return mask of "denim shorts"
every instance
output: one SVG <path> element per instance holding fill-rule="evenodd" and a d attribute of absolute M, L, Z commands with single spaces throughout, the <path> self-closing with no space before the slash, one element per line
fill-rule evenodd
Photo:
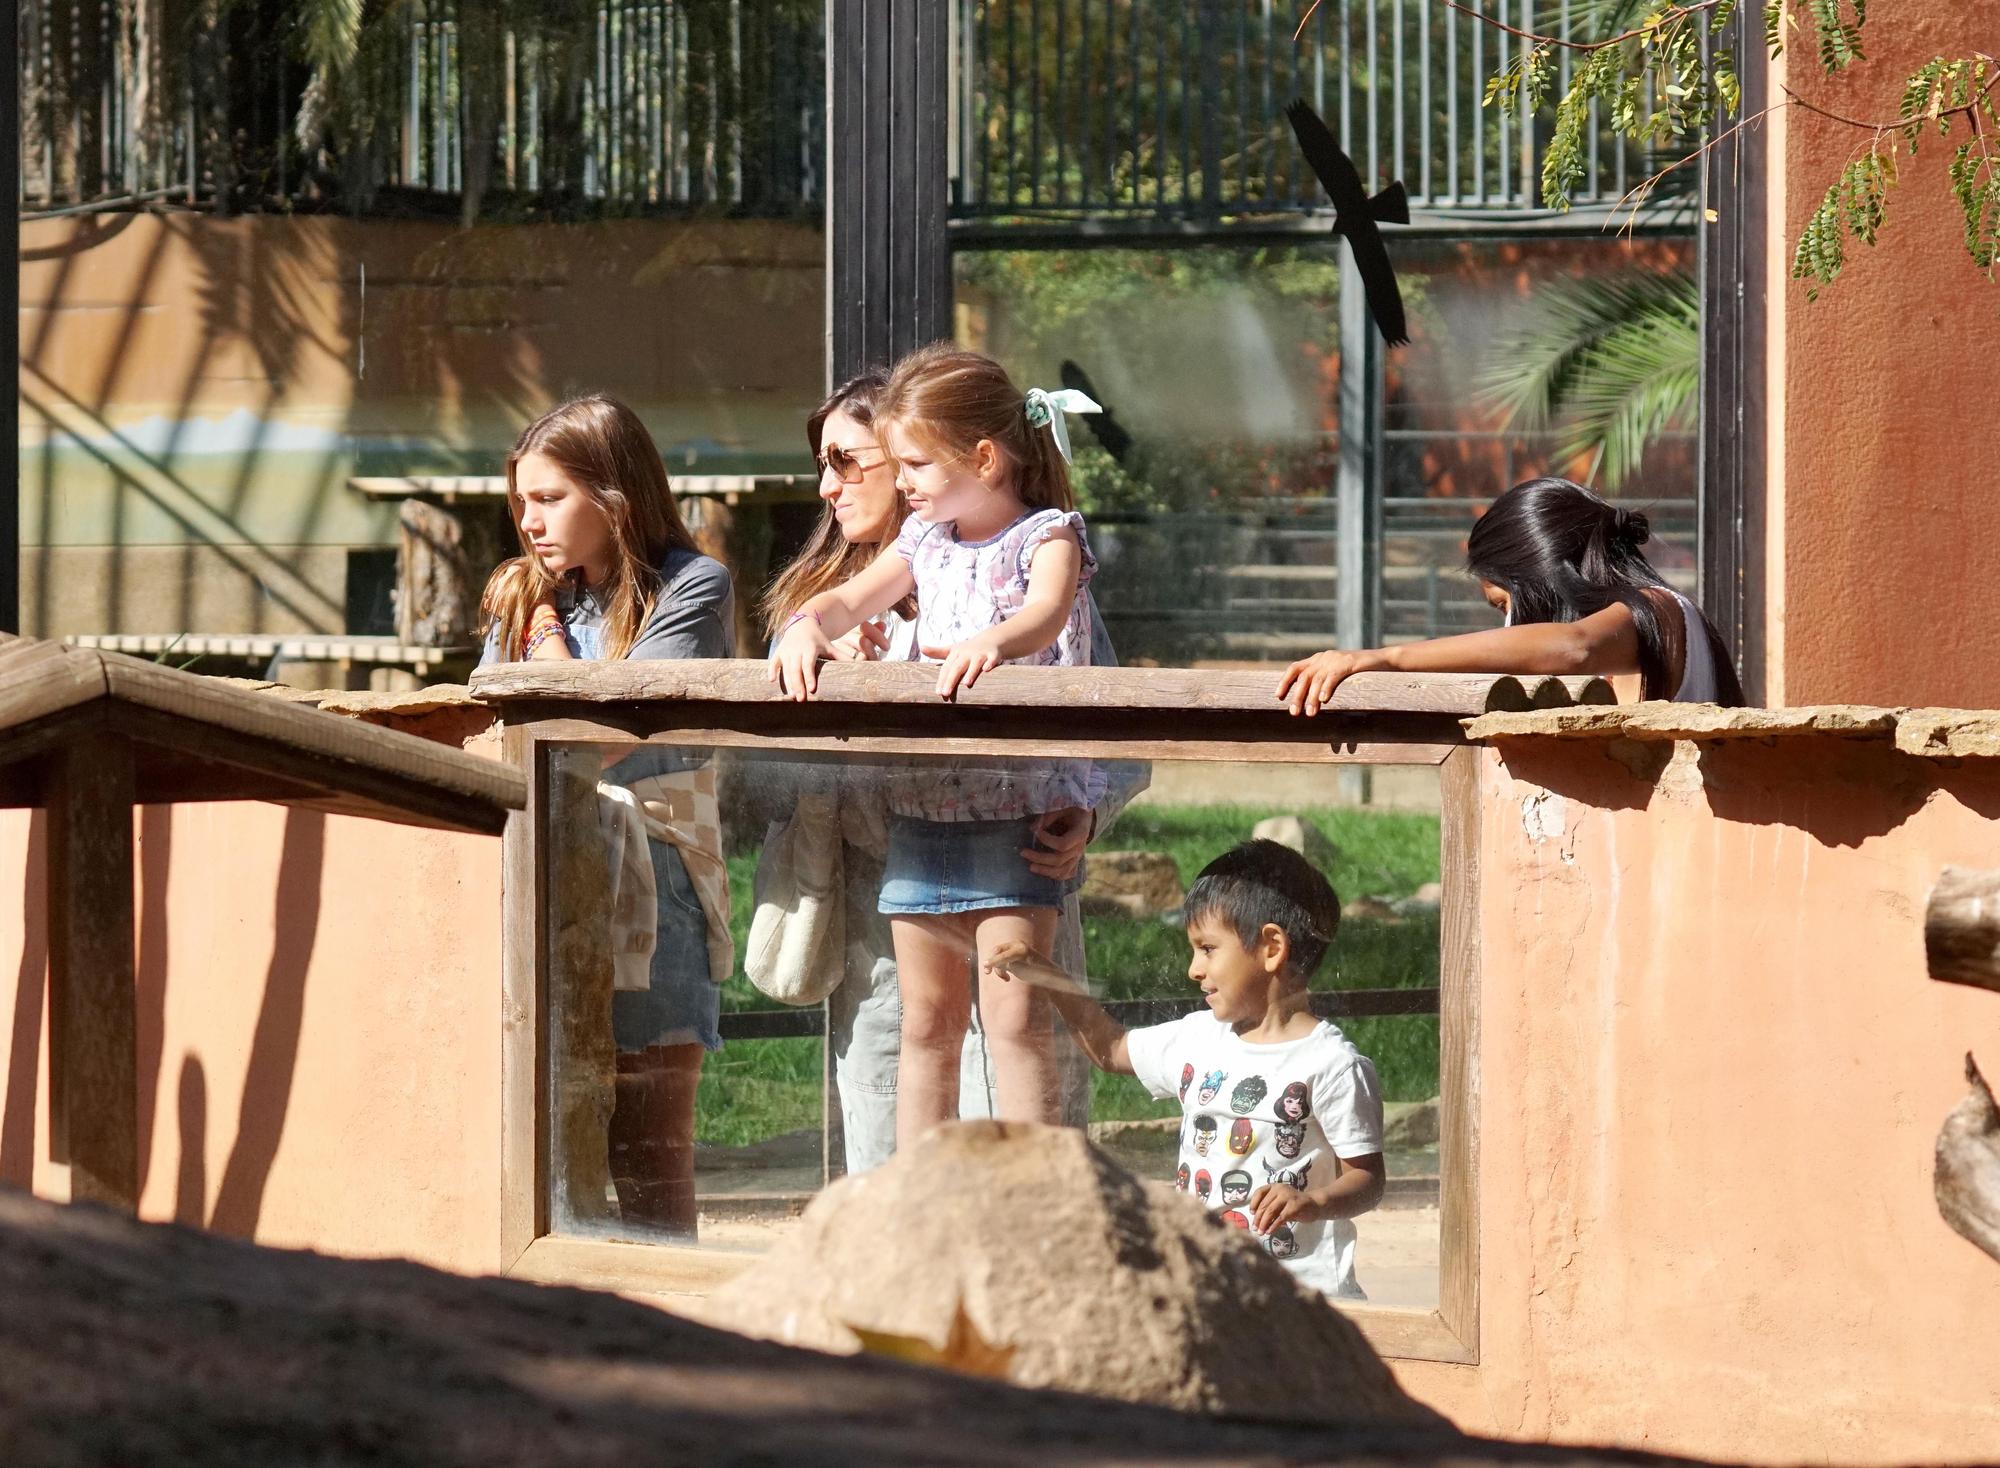
<path fill-rule="evenodd" d="M 946 914 L 993 909 L 1060 908 L 1066 894 L 1080 884 L 1080 875 L 1065 883 L 1033 873 L 1020 853 L 1033 847 L 1036 816 L 1011 820 L 939 822 L 899 817 L 892 819 L 879 911 L 891 915 Z"/>
<path fill-rule="evenodd" d="M 653 1046 L 699 1043 L 709 1052 L 721 1049 L 719 1030 L 720 985 L 711 981 L 707 944 L 707 921 L 678 849 L 668 843 L 648 839 L 655 880 L 659 915 L 655 949 L 651 960 L 649 989 L 612 993 L 612 1028 L 616 1049 L 630 1054 Z"/>

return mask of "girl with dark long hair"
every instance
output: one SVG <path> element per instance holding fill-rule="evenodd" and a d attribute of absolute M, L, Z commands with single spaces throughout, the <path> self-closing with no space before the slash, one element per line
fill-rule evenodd
<path fill-rule="evenodd" d="M 1695 604 L 1671 588 L 1641 552 L 1650 532 L 1645 514 L 1614 505 L 1590 490 L 1561 478 L 1539 478 L 1511 488 L 1473 525 L 1466 563 L 1489 603 L 1506 616 L 1503 628 L 1377 649 L 1329 650 L 1289 665 L 1276 692 L 1295 714 L 1316 714 L 1346 676 L 1368 671 L 1639 675 L 1644 699 L 1742 706 L 1743 692 L 1720 636 Z"/>

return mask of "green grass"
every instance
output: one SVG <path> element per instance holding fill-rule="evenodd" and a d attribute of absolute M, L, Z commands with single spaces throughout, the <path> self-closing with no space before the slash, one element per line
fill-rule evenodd
<path fill-rule="evenodd" d="M 712 1145 L 740 1145 L 821 1123 L 821 1042 L 815 1039 L 734 1042 L 705 1063 L 697 1110 L 697 1140 Z M 1394 899 L 1438 879 L 1438 821 L 1434 815 L 1337 807 L 1294 812 L 1318 827 L 1339 849 L 1332 878 L 1344 901 L 1362 895 Z M 1091 975 L 1108 999 L 1189 998 L 1186 937 L 1177 923 L 1129 918 L 1087 917 L 1083 925 Z M 1437 982 L 1439 931 L 1435 914 L 1400 921 L 1348 918 L 1316 979 L 1314 989 L 1428 987 Z M 1093 850 L 1164 850 L 1174 856 L 1185 884 L 1206 862 L 1247 835 L 1269 808 L 1141 806 L 1126 812 Z M 1377 1068 L 1386 1100 L 1419 1100 L 1438 1094 L 1438 1022 L 1434 1015 L 1351 1019 L 1340 1027 Z M 754 854 L 730 859 L 733 923 L 740 966 L 723 987 L 724 1011 L 783 1007 L 752 988 L 740 972 L 750 913 Z M 1135 1079 L 1099 1074 L 1093 1078 L 1092 1120 L 1129 1120 L 1178 1114 L 1178 1104 L 1149 1098 Z"/>

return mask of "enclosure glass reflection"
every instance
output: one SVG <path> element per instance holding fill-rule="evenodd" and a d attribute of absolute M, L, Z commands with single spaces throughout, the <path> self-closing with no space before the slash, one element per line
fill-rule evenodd
<path fill-rule="evenodd" d="M 1040 1110 L 1045 1120 L 1078 1126 L 1138 1176 L 1189 1190 L 1214 1200 L 1254 1182 L 1249 1128 L 1183 1120 L 1183 1098 L 1092 1067 L 1048 997 L 1028 983 L 978 979 L 978 951 L 993 940 L 977 917 L 941 921 L 946 955 L 914 949 L 883 907 L 908 906 L 911 882 L 989 881 L 967 865 L 988 828 L 1057 800 L 1095 803 L 1096 838 L 1032 936 L 1130 1032 L 1203 1009 L 1180 905 L 1207 863 L 1253 835 L 1275 836 L 1330 880 L 1344 909 L 1331 948 L 1310 979 L 1312 1008 L 1372 1063 L 1384 1109 L 1385 1198 L 1356 1220 L 1355 1276 L 1372 1304 L 1419 1308 L 1436 1303 L 1438 1255 L 1440 852 L 1437 772 L 1427 765 L 1376 769 L 1370 805 L 1353 802 L 1354 772 L 1329 765 L 1182 760 L 1147 763 L 996 755 L 877 755 L 664 745 L 557 744 L 550 747 L 547 882 L 551 1226 L 559 1233 L 756 1251 L 769 1245 L 827 1180 L 883 1162 L 895 1149 L 898 1105 L 973 1116 Z M 919 998 L 956 1017 L 957 1030 L 904 1026 Z M 936 822 L 940 789 L 992 821 Z M 1285 1088 L 1270 1083 L 1239 1114 L 1255 1122 Z"/>

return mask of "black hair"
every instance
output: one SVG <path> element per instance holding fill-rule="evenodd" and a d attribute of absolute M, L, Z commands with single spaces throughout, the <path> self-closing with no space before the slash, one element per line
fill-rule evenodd
<path fill-rule="evenodd" d="M 1620 602 L 1631 612 L 1638 638 L 1643 698 L 1667 699 L 1674 693 L 1665 637 L 1653 594 L 1672 590 L 1639 549 L 1650 537 L 1649 521 L 1643 512 L 1618 507 L 1585 487 L 1558 477 L 1529 480 L 1506 491 L 1474 525 L 1468 541 L 1467 568 L 1472 575 L 1509 593 L 1514 624 L 1575 622 Z M 1686 627 L 1686 641 L 1705 636 L 1715 663 L 1720 704 L 1740 707 L 1745 700 L 1731 660 L 1713 626 L 1697 612 L 1698 624 Z"/>
<path fill-rule="evenodd" d="M 1311 979 L 1331 945 L 1340 922 L 1340 904 L 1334 889 L 1320 870 L 1294 849 L 1267 839 L 1253 839 L 1229 850 L 1204 867 L 1189 890 L 1181 911 L 1185 925 L 1210 916 L 1229 926 L 1247 950 L 1257 942 L 1265 925 L 1277 925 L 1288 940 L 1291 972 L 1301 980 Z"/>

